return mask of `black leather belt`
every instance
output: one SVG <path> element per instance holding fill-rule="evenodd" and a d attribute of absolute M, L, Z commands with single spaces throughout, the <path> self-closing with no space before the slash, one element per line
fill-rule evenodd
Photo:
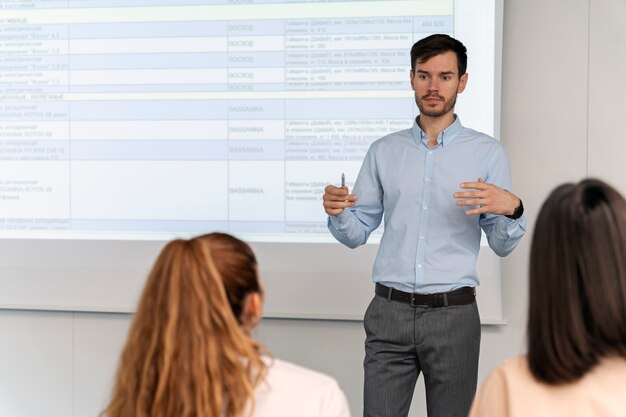
<path fill-rule="evenodd" d="M 375 294 L 391 300 L 407 303 L 416 307 L 426 307 L 430 308 L 469 304 L 475 301 L 475 288 L 471 287 L 463 287 L 453 291 L 441 293 L 422 294 L 418 293 L 409 293 L 397 290 L 376 282 L 375 289 Z"/>

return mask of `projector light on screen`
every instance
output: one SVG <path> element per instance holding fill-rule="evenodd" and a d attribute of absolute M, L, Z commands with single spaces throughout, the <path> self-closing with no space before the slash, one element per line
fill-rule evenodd
<path fill-rule="evenodd" d="M 315 1 L 104 0 L 24 1 L 1 0 L 0 23 L 0 238 L 114 239 L 157 240 L 223 230 L 253 241 L 288 242 L 332 242 L 320 198 L 327 183 L 339 184 L 342 172 L 351 189 L 370 143 L 390 132 L 410 127 L 417 112 L 409 82 L 410 48 L 417 40 L 436 32 L 455 36 L 469 47 L 469 88 L 459 97 L 457 112 L 466 126 L 494 135 L 496 92 L 495 0 Z"/>

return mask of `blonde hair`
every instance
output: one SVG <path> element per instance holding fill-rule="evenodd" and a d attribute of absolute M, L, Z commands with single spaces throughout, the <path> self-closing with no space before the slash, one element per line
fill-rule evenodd
<path fill-rule="evenodd" d="M 264 376 L 266 368 L 260 355 L 267 352 L 241 328 L 240 323 L 243 301 L 247 294 L 262 291 L 257 274 L 256 258 L 247 244 L 227 234 L 214 233 L 189 240 L 176 240 L 167 244 L 158 257 L 146 283 L 121 357 L 111 401 L 101 415 L 110 417 L 241 417 L 248 406 L 251 415 L 254 407 L 253 391 L 255 387 Z"/>

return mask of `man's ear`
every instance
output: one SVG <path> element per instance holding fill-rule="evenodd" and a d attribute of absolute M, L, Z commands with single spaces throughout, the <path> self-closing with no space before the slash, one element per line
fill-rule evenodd
<path fill-rule="evenodd" d="M 468 74 L 467 72 L 461 76 L 460 79 L 459 86 L 457 90 L 457 93 L 462 93 L 465 89 L 467 84 L 468 78 Z"/>

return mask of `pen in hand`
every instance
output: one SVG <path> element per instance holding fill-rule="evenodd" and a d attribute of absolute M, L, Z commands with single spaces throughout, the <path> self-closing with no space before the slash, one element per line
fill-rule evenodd
<path fill-rule="evenodd" d="M 344 209 L 354 207 L 358 198 L 356 195 L 351 194 L 346 183 L 345 173 L 341 173 L 340 183 L 329 184 L 324 188 L 323 203 L 325 212 L 330 216 L 337 216 L 344 212 Z"/>
<path fill-rule="evenodd" d="M 345 182 L 345 173 L 342 173 L 341 176 L 341 187 L 342 189 L 346 189 Z M 348 200 L 344 200 L 344 202 L 348 202 Z"/>

